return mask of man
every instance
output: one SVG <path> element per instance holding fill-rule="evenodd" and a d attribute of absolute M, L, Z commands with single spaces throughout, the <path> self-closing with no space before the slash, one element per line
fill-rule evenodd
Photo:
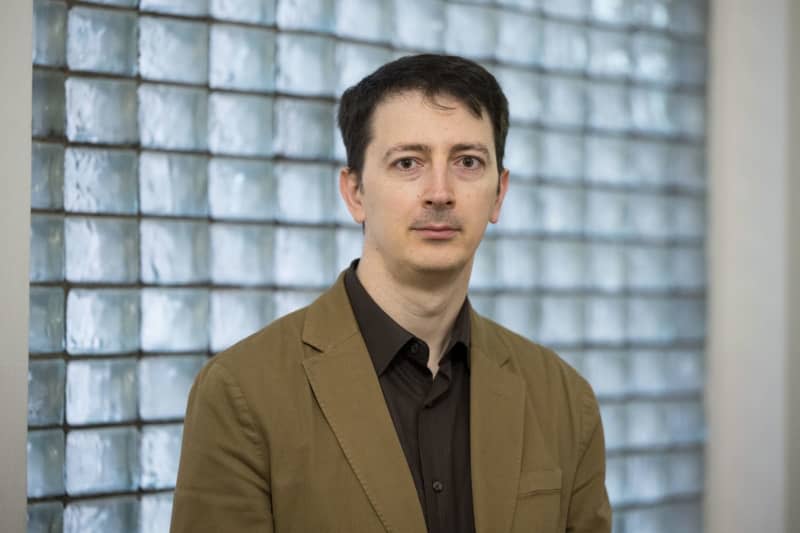
<path fill-rule="evenodd" d="M 353 218 L 364 227 L 363 253 L 316 302 L 273 323 L 212 359 L 200 373 L 189 399 L 173 513 L 172 532 L 514 532 L 610 532 L 610 510 L 604 484 L 604 441 L 597 403 L 589 385 L 553 353 L 474 313 L 466 297 L 473 259 L 488 222 L 497 222 L 510 175 L 501 165 L 508 126 L 507 102 L 495 79 L 476 63 L 452 56 L 422 55 L 402 58 L 385 65 L 343 94 L 338 118 L 349 160 L 339 177 L 340 191 Z"/>

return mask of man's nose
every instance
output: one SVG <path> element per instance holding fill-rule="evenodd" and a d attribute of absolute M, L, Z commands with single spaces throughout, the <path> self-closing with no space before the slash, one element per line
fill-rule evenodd
<path fill-rule="evenodd" d="M 426 178 L 426 187 L 424 193 L 424 202 L 426 207 L 452 207 L 455 202 L 455 197 L 453 187 L 452 178 L 449 174 L 447 165 L 434 165 L 431 172 Z"/>

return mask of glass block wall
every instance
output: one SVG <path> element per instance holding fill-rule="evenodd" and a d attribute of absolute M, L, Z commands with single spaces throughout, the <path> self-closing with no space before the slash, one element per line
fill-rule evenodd
<path fill-rule="evenodd" d="M 704 163 L 706 51 L 706 5 L 700 0 L 223 0 L 34 0 L 34 46 L 28 470 L 29 531 L 104 532 L 166 532 L 168 526 L 186 396 L 194 375 L 207 358 L 276 317 L 312 300 L 360 250 L 360 236 L 337 197 L 335 175 L 345 156 L 333 119 L 340 91 L 389 59 L 415 51 L 448 51 L 478 60 L 497 76 L 510 98 L 512 122 L 506 154 L 513 181 L 499 225 L 491 228 L 477 256 L 470 298 L 477 309 L 531 338 L 554 347 L 591 381 L 600 399 L 608 447 L 607 484 L 614 507 L 616 533 L 692 532 L 701 530 L 705 282 L 704 246 L 706 189 Z"/>

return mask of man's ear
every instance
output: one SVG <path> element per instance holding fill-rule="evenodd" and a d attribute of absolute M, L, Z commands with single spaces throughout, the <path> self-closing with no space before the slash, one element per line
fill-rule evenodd
<path fill-rule="evenodd" d="M 340 193 L 353 219 L 356 223 L 363 224 L 366 218 L 363 206 L 363 187 L 361 184 L 360 178 L 357 173 L 348 167 L 344 167 L 340 170 L 339 177 L 339 187 Z"/>
<path fill-rule="evenodd" d="M 500 213 L 503 201 L 509 186 L 509 169 L 504 169 L 500 175 L 499 178 L 497 190 L 497 194 L 490 217 L 490 223 L 496 223 L 499 219 Z"/>

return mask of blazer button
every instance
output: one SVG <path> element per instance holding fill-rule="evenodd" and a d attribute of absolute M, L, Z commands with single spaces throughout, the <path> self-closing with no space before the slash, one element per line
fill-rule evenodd
<path fill-rule="evenodd" d="M 439 493 L 440 492 L 444 489 L 443 483 L 437 480 L 433 482 L 432 486 L 435 492 Z"/>

